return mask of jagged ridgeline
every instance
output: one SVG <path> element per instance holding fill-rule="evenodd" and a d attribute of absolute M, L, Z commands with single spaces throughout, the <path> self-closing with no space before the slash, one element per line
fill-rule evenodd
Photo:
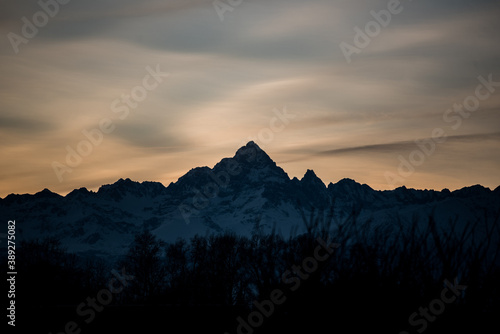
<path fill-rule="evenodd" d="M 312 215 L 319 221 L 329 221 L 333 217 L 342 220 L 349 216 L 353 209 L 358 211 L 358 221 L 371 221 L 371 229 L 387 229 L 389 234 L 399 220 L 404 228 L 410 226 L 412 221 L 416 220 L 425 226 L 430 216 L 434 217 L 438 225 L 453 221 L 457 231 L 474 222 L 494 219 L 500 208 L 500 187 L 493 190 L 478 185 L 454 191 L 415 190 L 401 187 L 391 191 L 378 191 L 349 179 L 326 185 L 309 169 L 302 179 L 291 178 L 254 142 L 250 142 L 245 146 L 240 148 L 232 158 L 224 158 L 212 168 L 206 167 L 194 168 L 166 187 L 158 182 L 135 182 L 129 179 L 120 179 L 116 183 L 101 186 L 97 192 L 89 191 L 85 188 L 76 189 L 63 197 L 46 189 L 33 195 L 9 195 L 0 201 L 0 209 L 4 216 L 16 217 L 18 229 L 17 235 L 20 240 L 30 240 L 50 237 L 59 240 L 70 252 L 100 255 L 104 257 L 123 255 L 137 233 L 147 230 L 167 242 L 209 233 L 233 232 L 238 235 L 250 236 L 257 233 L 269 234 L 273 231 L 284 238 L 305 232 Z"/>
<path fill-rule="evenodd" d="M 291 178 L 254 142 L 249 142 L 246 146 L 240 148 L 232 158 L 224 158 L 212 168 L 200 167 L 192 169 L 177 181 L 166 187 L 157 182 L 135 182 L 128 179 L 120 179 L 116 183 L 101 186 L 97 192 L 89 191 L 85 188 L 77 189 L 63 197 L 46 189 L 33 195 L 9 195 L 0 201 L 0 209 L 7 216 L 16 218 L 18 226 L 18 238 L 22 240 L 51 237 L 58 240 L 72 252 L 108 256 L 121 255 L 125 253 L 135 234 L 145 229 L 150 231 L 164 241 L 174 241 L 178 238 L 188 238 L 209 233 L 233 232 L 240 235 L 275 232 L 286 237 L 304 232 L 312 214 L 327 221 L 332 213 L 337 218 L 345 218 L 355 209 L 359 211 L 359 221 L 372 221 L 370 226 L 390 229 L 399 219 L 406 226 L 415 219 L 425 224 L 431 215 L 439 222 L 446 223 L 452 219 L 459 228 L 487 217 L 494 217 L 500 206 L 500 187 L 493 191 L 478 185 L 454 191 L 415 190 L 401 187 L 391 191 L 378 191 L 349 179 L 326 185 L 309 169 L 302 179 Z"/>

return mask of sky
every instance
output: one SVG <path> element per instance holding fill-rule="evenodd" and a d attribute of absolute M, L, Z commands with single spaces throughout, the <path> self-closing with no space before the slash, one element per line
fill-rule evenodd
<path fill-rule="evenodd" d="M 404 186 L 419 189 L 454 189 L 480 184 L 493 189 L 500 185 L 500 84 L 499 1 L 478 0 L 358 0 L 85 0 L 0 1 L 0 198 L 12 193 L 34 193 L 46 188 L 63 195 L 80 186 L 93 190 L 124 177 L 137 181 L 157 181 L 167 185 L 197 166 L 213 166 L 224 157 L 229 157 L 252 139 L 290 176 L 300 178 L 311 168 L 327 184 L 347 177 L 381 190 Z"/>

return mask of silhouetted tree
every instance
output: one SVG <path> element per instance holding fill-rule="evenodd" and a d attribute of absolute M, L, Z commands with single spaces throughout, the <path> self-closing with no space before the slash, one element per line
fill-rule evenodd
<path fill-rule="evenodd" d="M 123 264 L 134 278 L 132 285 L 132 289 L 136 298 L 142 301 L 150 301 L 158 296 L 161 292 L 163 288 L 166 271 L 164 260 L 162 257 L 163 252 L 164 242 L 157 239 L 150 231 L 145 231 L 135 236 L 134 241 L 130 247 Z"/>
<path fill-rule="evenodd" d="M 231 305 L 235 304 L 235 298 L 237 294 L 236 288 L 241 265 L 240 252 L 238 238 L 233 234 L 225 234 L 209 237 L 209 246 L 207 255 L 208 265 L 211 269 L 208 273 L 211 302 L 216 304 Z"/>
<path fill-rule="evenodd" d="M 188 279 L 191 277 L 188 266 L 188 246 L 186 240 L 181 239 L 172 244 L 168 244 L 165 248 L 165 259 L 166 285 L 168 288 L 167 296 L 171 302 L 185 304 L 189 298 L 189 284 Z"/>

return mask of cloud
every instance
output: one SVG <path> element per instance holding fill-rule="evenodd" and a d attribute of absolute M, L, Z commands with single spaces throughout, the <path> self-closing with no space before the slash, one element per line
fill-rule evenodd
<path fill-rule="evenodd" d="M 55 127 L 54 125 L 48 122 L 41 121 L 37 121 L 30 119 L 19 117 L 6 116 L 0 115 L 0 129 L 3 131 L 21 133 L 24 135 L 32 135 L 36 134 L 45 133 L 54 129 Z"/>
<path fill-rule="evenodd" d="M 403 153 L 418 149 L 415 140 L 409 140 L 405 141 L 402 141 L 386 143 L 345 147 L 321 151 L 310 154 L 306 153 L 314 150 L 313 147 L 290 150 L 283 152 L 289 154 L 307 154 L 304 156 L 283 162 L 296 162 L 310 159 L 311 156 L 333 156 L 349 154 L 369 154 L 392 153 Z M 500 141 L 500 132 L 496 132 L 494 133 L 471 134 L 447 136 L 445 144 L 436 144 L 439 145 L 454 145 L 462 143 L 475 143 L 485 141 L 487 140 Z M 420 141 L 429 142 L 434 140 L 431 138 L 426 138 L 422 139 L 417 139 Z"/>
<path fill-rule="evenodd" d="M 145 149 L 155 149 L 161 151 L 171 151 L 175 152 L 183 147 L 187 147 L 191 145 L 191 143 L 183 138 L 180 138 L 170 133 L 168 123 L 159 119 L 159 120 L 151 122 L 137 121 L 128 122 L 116 124 L 117 128 L 110 136 L 116 139 L 124 141 L 123 145 L 128 147 L 129 146 Z"/>

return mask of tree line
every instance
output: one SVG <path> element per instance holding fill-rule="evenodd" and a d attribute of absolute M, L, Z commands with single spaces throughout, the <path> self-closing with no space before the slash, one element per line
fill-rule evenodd
<path fill-rule="evenodd" d="M 339 222 L 323 212 L 305 219 L 306 233 L 285 238 L 275 233 L 240 236 L 230 232 L 179 240 L 166 244 L 147 229 L 136 235 L 126 255 L 111 264 L 98 258 L 86 259 L 66 252 L 56 239 L 47 239 L 22 242 L 18 254 L 19 305 L 29 305 L 31 310 L 48 307 L 69 314 L 76 305 L 106 286 L 112 269 L 124 268 L 134 278 L 113 302 L 114 307 L 156 309 L 171 315 L 176 314 L 173 309 L 197 309 L 196 313 L 190 318 L 203 317 L 201 313 L 218 308 L 232 314 L 222 328 L 227 331 L 236 332 L 238 314 L 243 317 L 254 309 L 254 302 L 268 298 L 275 289 L 289 289 L 282 277 L 288 271 L 288 277 L 298 276 L 298 272 L 290 275 L 290 268 L 301 263 L 314 252 L 318 245 L 318 238 L 329 239 L 339 245 L 327 260 L 319 264 L 319 268 L 309 275 L 299 290 L 289 295 L 286 302 L 277 309 L 276 314 L 259 332 L 282 330 L 286 326 L 295 329 L 307 323 L 318 328 L 331 322 L 348 326 L 353 330 L 382 328 L 395 332 L 406 330 L 416 332 L 420 328 L 409 325 L 409 316 L 439 296 L 446 282 L 458 281 L 468 287 L 446 310 L 443 316 L 429 324 L 427 332 L 448 330 L 453 326 L 462 326 L 465 320 L 471 325 L 480 320 L 486 322 L 499 311 L 500 293 L 497 283 L 500 279 L 500 236 L 498 218 L 479 239 L 478 234 L 484 222 L 471 223 L 464 229 L 458 230 L 455 223 L 438 224 L 431 215 L 425 227 L 417 222 L 402 222 L 395 219 L 386 230 L 380 226 L 374 229 L 370 221 L 361 223 L 354 212 Z"/>

